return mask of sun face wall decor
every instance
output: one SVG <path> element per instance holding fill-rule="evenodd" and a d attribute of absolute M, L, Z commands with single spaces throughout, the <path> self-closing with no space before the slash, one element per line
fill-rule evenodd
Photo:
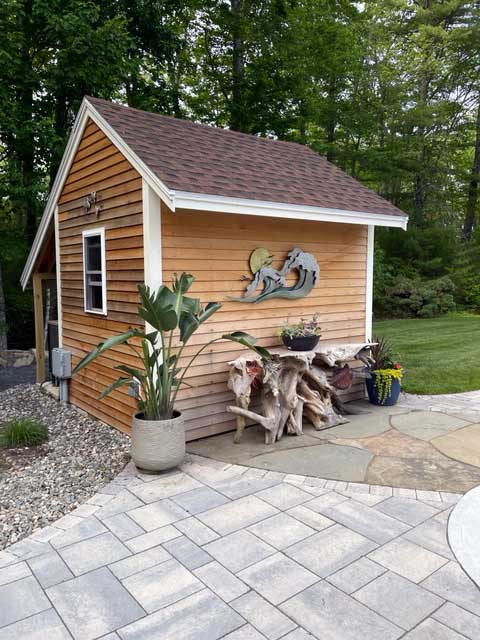
<path fill-rule="evenodd" d="M 314 255 L 306 252 L 299 248 L 294 248 L 289 252 L 282 268 L 278 270 L 271 266 L 273 257 L 269 250 L 263 247 L 259 247 L 254 250 L 250 256 L 250 268 L 254 278 L 247 287 L 243 297 L 230 298 L 234 301 L 256 303 L 272 298 L 298 299 L 308 295 L 320 280 L 320 268 Z M 287 287 L 287 277 L 293 270 L 298 272 L 297 282 L 293 285 Z M 263 285 L 261 293 L 254 295 L 258 288 Z"/>

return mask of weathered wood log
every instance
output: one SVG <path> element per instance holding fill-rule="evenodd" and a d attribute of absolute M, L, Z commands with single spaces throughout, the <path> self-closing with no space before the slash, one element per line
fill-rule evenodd
<path fill-rule="evenodd" d="M 231 406 L 226 409 L 237 416 L 237 429 L 234 439 L 235 443 L 239 443 L 248 419 L 261 425 L 265 430 L 265 443 L 270 444 L 280 440 L 285 430 L 291 434 L 302 435 L 304 416 L 310 421 L 317 431 L 348 422 L 342 413 L 350 413 L 340 399 L 327 374 L 331 369 L 357 357 L 363 361 L 367 361 L 369 345 L 363 344 L 353 345 L 323 345 L 321 349 L 309 352 L 296 352 L 281 350 L 273 354 L 272 359 L 263 361 L 258 356 L 250 359 L 240 358 L 231 362 L 228 385 L 235 395 L 236 406 Z M 255 378 L 261 382 L 261 395 L 260 399 L 261 413 L 254 412 L 249 409 L 251 398 L 251 387 Z"/>

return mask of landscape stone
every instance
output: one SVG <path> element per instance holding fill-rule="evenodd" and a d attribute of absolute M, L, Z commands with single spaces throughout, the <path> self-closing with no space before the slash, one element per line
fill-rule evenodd
<path fill-rule="evenodd" d="M 354 593 L 354 597 L 370 608 L 405 630 L 409 630 L 418 624 L 442 604 L 442 599 L 435 595 L 400 576 L 391 572 L 387 572 Z"/>
<path fill-rule="evenodd" d="M 130 491 L 133 493 L 145 503 L 151 503 L 183 493 L 187 492 L 202 486 L 202 484 L 190 476 L 182 473 L 183 474 L 176 474 L 157 479 L 156 480 L 154 475 L 152 481 L 131 487 Z"/>
<path fill-rule="evenodd" d="M 129 511 L 128 515 L 147 532 L 157 529 L 191 515 L 174 502 L 167 498 Z"/>
<path fill-rule="evenodd" d="M 420 501 L 396 497 L 385 500 L 376 507 L 376 509 L 409 525 L 414 526 L 419 524 L 437 514 L 439 510 L 431 506 L 425 504 Z"/>
<path fill-rule="evenodd" d="M 42 611 L 51 607 L 51 605 L 41 588 L 33 576 L 29 576 L 0 586 L 0 627 L 9 625 L 22 619 Z"/>
<path fill-rule="evenodd" d="M 305 502 L 311 499 L 311 494 L 293 485 L 286 483 L 281 483 L 269 488 L 265 489 L 256 493 L 255 495 L 265 501 L 281 510 L 285 510 Z"/>
<path fill-rule="evenodd" d="M 113 563 L 109 565 L 109 569 L 117 578 L 121 579 L 126 578 L 143 570 L 154 566 L 172 558 L 170 554 L 160 545 Z"/>
<path fill-rule="evenodd" d="M 31 574 L 30 568 L 26 562 L 23 561 L 12 564 L 0 569 L 0 586 L 17 580 L 23 578 L 30 576 Z"/>
<path fill-rule="evenodd" d="M 190 514 L 194 515 L 212 508 L 229 502 L 229 499 L 220 493 L 206 486 L 194 489 L 191 491 L 173 496 L 172 500 Z"/>
<path fill-rule="evenodd" d="M 233 608 L 239 613 L 269 640 L 277 640 L 296 627 L 294 623 L 277 608 L 273 606 L 254 591 L 251 591 L 230 603 Z"/>
<path fill-rule="evenodd" d="M 382 544 L 408 531 L 409 527 L 400 521 L 362 504 L 350 500 L 328 508 L 323 511 L 326 516 L 361 534 L 377 543 Z"/>
<path fill-rule="evenodd" d="M 255 523 L 277 513 L 278 510 L 255 496 L 250 495 L 239 499 L 197 515 L 198 519 L 221 535 L 226 535 Z"/>
<path fill-rule="evenodd" d="M 455 430 L 469 425 L 469 423 L 465 421 L 443 413 L 426 411 L 414 411 L 407 414 L 400 414 L 391 417 L 391 423 L 396 429 L 413 437 L 427 441 Z"/>
<path fill-rule="evenodd" d="M 480 469 L 476 467 L 448 459 L 449 458 L 434 460 L 415 458 L 396 458 L 381 456 L 376 456 L 370 464 L 366 478 L 367 483 L 404 487 L 414 489 L 420 485 L 426 489 L 442 491 L 464 492 L 480 484 Z"/>
<path fill-rule="evenodd" d="M 353 447 L 330 444 L 320 444 L 322 445 L 303 447 L 300 456 L 297 449 L 287 450 L 278 450 L 269 454 L 255 456 L 255 465 L 265 469 L 290 473 L 298 473 L 308 476 L 318 476 L 328 479 L 364 482 L 367 468 L 373 457 L 370 452 Z"/>
<path fill-rule="evenodd" d="M 315 533 L 315 529 L 308 526 L 286 513 L 280 513 L 249 527 L 248 530 L 267 543 L 280 550 L 281 550 Z"/>
<path fill-rule="evenodd" d="M 445 524 L 433 518 L 422 523 L 405 534 L 405 538 L 427 549 L 448 559 L 455 559 L 447 539 L 447 533 Z"/>
<path fill-rule="evenodd" d="M 169 540 L 179 537 L 181 534 L 177 528 L 170 525 L 168 525 L 141 535 L 126 541 L 126 546 L 134 553 L 138 553 L 163 543 Z"/>
<path fill-rule="evenodd" d="M 318 576 L 312 573 L 292 560 L 279 553 L 277 553 L 257 563 L 238 573 L 238 577 L 250 586 L 254 590 L 273 604 L 277 605 L 318 581 Z"/>
<path fill-rule="evenodd" d="M 121 584 L 114 577 L 107 568 L 103 567 L 48 589 L 47 594 L 75 640 L 93 640 L 102 636 L 145 615 L 144 611 Z"/>
<path fill-rule="evenodd" d="M 231 571 L 235 573 L 275 553 L 276 549 L 261 540 L 247 530 L 242 530 L 231 534 L 204 546 L 204 549 L 219 562 Z"/>
<path fill-rule="evenodd" d="M 154 638 L 160 640 L 218 640 L 235 629 L 245 624 L 244 620 L 219 598 L 207 589 L 203 590 L 158 611 L 138 621 L 119 630 L 118 634 L 122 640 L 150 640 Z"/>
<path fill-rule="evenodd" d="M 462 640 L 465 638 L 451 629 L 431 618 L 429 618 L 423 622 L 417 627 L 404 636 L 404 640 Z"/>
<path fill-rule="evenodd" d="M 2 640 L 71 640 L 71 636 L 57 614 L 54 610 L 51 608 L 17 622 L 1 629 L 0 633 Z"/>
<path fill-rule="evenodd" d="M 174 557 L 182 563 L 187 568 L 193 570 L 207 563 L 211 562 L 212 558 L 202 549 L 188 538 L 185 536 L 181 536 L 163 544 L 164 548 Z"/>
<path fill-rule="evenodd" d="M 234 599 L 239 597 L 248 591 L 249 589 L 243 582 L 216 561 L 213 561 L 195 570 L 194 574 L 215 593 L 227 603 Z"/>
<path fill-rule="evenodd" d="M 194 542 L 199 545 L 203 545 L 220 537 L 218 534 L 194 517 L 190 517 L 176 522 L 174 526 Z"/>
<path fill-rule="evenodd" d="M 468 464 L 480 467 L 480 424 L 474 424 L 433 439 L 431 443 L 447 456 Z"/>
<path fill-rule="evenodd" d="M 340 525 L 337 524 L 291 546 L 284 551 L 287 555 L 321 577 L 325 577 L 335 572 L 376 548 L 376 544 L 363 536 Z"/>
<path fill-rule="evenodd" d="M 433 618 L 463 635 L 470 640 L 478 640 L 480 637 L 480 617 L 477 616 L 449 602 L 447 602 L 434 613 L 432 615 Z"/>
<path fill-rule="evenodd" d="M 79 575 L 129 556 L 131 552 L 111 533 L 109 532 L 74 544 L 59 550 L 61 556 L 69 568 L 75 575 Z"/>
<path fill-rule="evenodd" d="M 292 618 L 313 634 L 316 638 L 338 640 L 357 640 L 364 638 L 370 640 L 395 640 L 402 635 L 404 631 L 325 581 L 322 581 L 310 587 L 298 595 L 292 598 L 279 607 Z"/>
<path fill-rule="evenodd" d="M 419 546 L 402 537 L 391 541 L 369 554 L 369 558 L 417 584 L 444 565 L 448 560 Z"/>
<path fill-rule="evenodd" d="M 428 589 L 443 598 L 452 602 L 478 616 L 480 616 L 480 591 L 456 562 L 451 561 L 446 564 L 440 569 L 434 573 L 423 582 L 422 586 Z"/>
<path fill-rule="evenodd" d="M 379 576 L 386 572 L 385 568 L 373 562 L 365 557 L 363 557 L 343 568 L 327 578 L 330 583 L 339 588 L 346 593 L 350 594 L 359 589 Z"/>
<path fill-rule="evenodd" d="M 28 561 L 30 567 L 41 585 L 44 589 L 74 577 L 72 573 L 57 552 L 52 550 L 51 552 L 42 555 Z"/>

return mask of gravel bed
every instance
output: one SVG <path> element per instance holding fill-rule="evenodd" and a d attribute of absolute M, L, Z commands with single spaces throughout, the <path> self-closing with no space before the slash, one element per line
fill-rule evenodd
<path fill-rule="evenodd" d="M 0 449 L 0 549 L 27 536 L 35 530 L 53 522 L 85 501 L 110 480 L 125 466 L 129 458 L 129 437 L 119 431 L 83 414 L 72 406 L 61 404 L 48 395 L 37 385 L 20 385 L 0 393 L 0 423 L 19 417 L 36 417 L 49 427 L 49 441 L 37 447 L 14 449 Z"/>

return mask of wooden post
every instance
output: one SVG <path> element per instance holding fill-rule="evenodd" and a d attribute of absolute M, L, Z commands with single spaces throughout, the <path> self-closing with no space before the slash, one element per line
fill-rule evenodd
<path fill-rule="evenodd" d="M 35 273 L 33 276 L 34 312 L 35 330 L 36 364 L 36 375 L 37 383 L 43 383 L 45 380 L 45 358 L 44 335 L 44 321 L 43 298 L 43 274 Z"/>
<path fill-rule="evenodd" d="M 38 383 L 42 383 L 46 380 L 45 365 L 45 324 L 43 298 L 43 280 L 55 280 L 55 274 L 49 273 L 34 273 L 32 278 L 33 282 L 34 306 L 35 334 L 36 360 L 36 375 Z"/>

